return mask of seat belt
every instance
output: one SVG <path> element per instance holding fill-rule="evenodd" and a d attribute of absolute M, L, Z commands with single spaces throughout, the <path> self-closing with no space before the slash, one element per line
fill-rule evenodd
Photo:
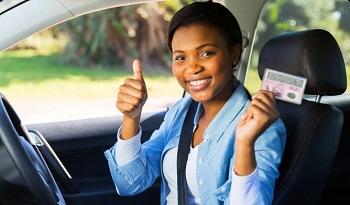
<path fill-rule="evenodd" d="M 193 129 L 194 125 L 193 124 L 196 111 L 197 110 L 198 102 L 197 102 L 193 100 L 192 101 L 188 110 L 183 124 L 179 141 L 177 156 L 177 180 L 178 200 L 178 204 L 181 205 L 188 205 L 187 183 L 186 178 L 186 166 L 190 149 L 193 133 Z"/>

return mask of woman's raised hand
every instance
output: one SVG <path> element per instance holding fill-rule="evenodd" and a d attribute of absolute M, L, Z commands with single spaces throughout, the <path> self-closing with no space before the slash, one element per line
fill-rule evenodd
<path fill-rule="evenodd" d="M 141 64 L 139 60 L 135 60 L 133 63 L 133 68 L 134 78 L 129 78 L 125 79 L 124 84 L 119 87 L 119 91 L 117 100 L 116 105 L 120 112 L 124 114 L 124 117 L 135 119 L 140 117 L 143 105 L 144 105 L 148 97 L 146 86 L 143 76 L 142 71 Z"/>
<path fill-rule="evenodd" d="M 277 111 L 274 94 L 273 92 L 266 91 L 260 90 L 254 95 L 250 104 L 245 114 L 243 114 L 237 126 L 235 143 L 236 145 L 253 146 L 256 140 L 273 122 L 279 118 L 279 112 Z"/>

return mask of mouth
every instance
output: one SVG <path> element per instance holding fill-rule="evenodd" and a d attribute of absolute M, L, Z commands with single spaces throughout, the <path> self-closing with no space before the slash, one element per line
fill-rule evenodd
<path fill-rule="evenodd" d="M 208 77 L 210 78 L 198 79 L 194 80 L 190 80 L 186 81 L 189 86 L 191 90 L 195 91 L 199 91 L 204 89 L 208 86 L 211 81 L 212 78 Z"/>
<path fill-rule="evenodd" d="M 204 84 L 210 80 L 210 78 L 205 78 L 207 79 L 194 80 L 188 81 L 190 85 L 195 86 L 199 86 L 203 84 Z"/>

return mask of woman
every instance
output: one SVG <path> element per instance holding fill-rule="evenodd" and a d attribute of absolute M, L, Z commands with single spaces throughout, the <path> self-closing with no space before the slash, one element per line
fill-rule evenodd
<path fill-rule="evenodd" d="M 278 170 L 285 144 L 286 131 L 275 105 L 274 93 L 266 91 L 259 91 L 250 99 L 244 87 L 233 75 L 233 69 L 239 61 L 242 50 L 242 39 L 240 27 L 232 13 L 219 3 L 207 2 L 196 2 L 182 8 L 174 16 L 169 25 L 167 43 L 169 49 L 173 57 L 172 71 L 178 82 L 191 95 L 180 100 L 168 111 L 160 128 L 154 132 L 150 140 L 141 145 L 140 140 L 142 129 L 139 124 L 142 108 L 147 98 L 147 90 L 142 74 L 141 63 L 137 60 L 133 63 L 134 78 L 128 78 L 120 88 L 118 94 L 117 107 L 123 114 L 123 122 L 118 134 L 118 142 L 109 150 L 105 152 L 116 188 L 120 195 L 131 195 L 139 193 L 151 186 L 157 177 L 161 176 L 161 204 L 178 204 L 177 197 L 177 174 L 176 163 L 177 151 L 181 130 L 187 111 L 192 100 L 199 102 L 195 116 L 193 136 L 186 168 L 186 176 L 188 188 L 188 199 L 191 204 L 271 204 L 273 197 L 274 183 L 279 174 Z"/>

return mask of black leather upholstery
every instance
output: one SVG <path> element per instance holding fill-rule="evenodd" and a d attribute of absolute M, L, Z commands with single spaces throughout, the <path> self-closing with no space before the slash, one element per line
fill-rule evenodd
<path fill-rule="evenodd" d="M 343 57 L 339 47 L 336 41 L 330 33 L 324 30 L 318 29 L 310 30 L 288 33 L 277 36 L 271 39 L 263 48 L 260 55 L 258 68 L 260 78 L 261 78 L 266 67 L 268 68 L 308 78 L 305 94 L 316 95 L 338 95 L 343 93 L 346 89 L 346 76 L 345 65 Z"/>
<path fill-rule="evenodd" d="M 284 205 L 293 204 L 317 204 L 319 201 L 324 190 L 332 165 L 337 148 L 343 123 L 343 113 L 333 106 L 325 104 L 303 100 L 301 105 L 293 104 L 277 100 L 277 107 L 280 113 L 282 119 L 287 129 L 287 137 L 286 146 L 282 162 L 279 168 L 280 172 L 280 178 L 276 181 L 275 194 L 273 204 L 279 204 Z M 265 68 L 268 68 L 305 77 L 308 79 L 305 93 L 316 95 L 337 95 L 343 93 L 346 88 L 346 75 L 344 61 L 338 45 L 332 35 L 326 31 L 317 29 L 285 34 L 275 37 L 268 41 L 262 50 L 260 56 L 258 70 L 261 78 Z"/>

